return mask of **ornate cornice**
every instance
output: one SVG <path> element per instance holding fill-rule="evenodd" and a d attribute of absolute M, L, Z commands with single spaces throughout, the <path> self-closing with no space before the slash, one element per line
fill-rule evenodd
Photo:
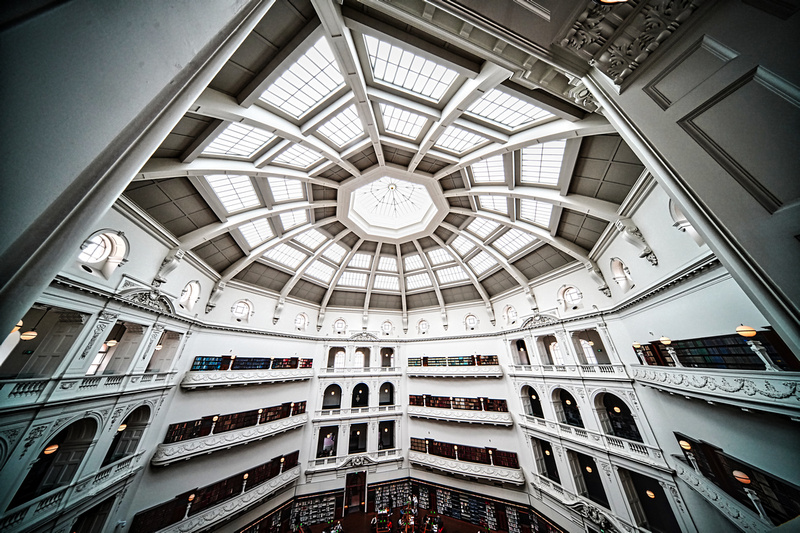
<path fill-rule="evenodd" d="M 525 481 L 524 475 L 522 469 L 515 469 L 456 460 L 414 451 L 409 451 L 409 462 L 451 473 L 459 474 L 464 476 L 517 485 L 524 485 Z"/>
<path fill-rule="evenodd" d="M 189 389 L 236 385 L 248 385 L 292 381 L 302 381 L 311 379 L 314 370 L 310 368 L 298 369 L 291 369 L 238 370 L 218 371 L 188 371 L 181 383 L 181 388 Z"/>
<path fill-rule="evenodd" d="M 417 406 L 408 406 L 407 411 L 408 415 L 412 417 L 478 424 L 485 424 L 507 426 L 513 425 L 513 419 L 510 412 L 446 409 Z"/>

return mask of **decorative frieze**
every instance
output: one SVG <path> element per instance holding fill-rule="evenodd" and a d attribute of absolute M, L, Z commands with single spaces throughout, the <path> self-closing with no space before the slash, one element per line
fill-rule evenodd
<path fill-rule="evenodd" d="M 522 485 L 526 482 L 522 469 L 517 469 L 450 459 L 444 457 L 413 451 L 409 451 L 409 462 L 450 473 L 458 474 L 469 477 L 516 485 Z"/>
<path fill-rule="evenodd" d="M 513 425 L 513 419 L 511 413 L 507 412 L 477 410 L 447 409 L 417 406 L 408 406 L 408 415 L 412 417 L 442 420 L 456 422 L 509 426 Z"/>
<path fill-rule="evenodd" d="M 181 388 L 188 389 L 205 388 L 221 386 L 242 385 L 254 385 L 280 382 L 309 380 L 313 375 L 313 369 L 298 369 L 274 369 L 252 370 L 204 371 L 187 372 L 181 384 Z"/>

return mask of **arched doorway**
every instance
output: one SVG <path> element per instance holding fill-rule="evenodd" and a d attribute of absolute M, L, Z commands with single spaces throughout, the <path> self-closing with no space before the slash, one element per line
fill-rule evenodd
<path fill-rule="evenodd" d="M 629 407 L 618 397 L 610 393 L 603 393 L 598 399 L 598 413 L 600 417 L 601 424 L 605 433 L 621 438 L 639 442 L 644 442 L 642 438 L 635 420 Z"/>
<path fill-rule="evenodd" d="M 383 406 L 386 405 L 394 405 L 394 387 L 392 383 L 386 382 L 381 385 L 379 395 L 379 405 Z"/>
<path fill-rule="evenodd" d="M 554 391 L 556 411 L 559 415 L 560 422 L 576 427 L 584 428 L 581 414 L 575 399 L 570 393 L 563 389 L 557 389 Z"/>
<path fill-rule="evenodd" d="M 522 390 L 523 404 L 525 408 L 526 414 L 539 418 L 544 418 L 544 415 L 540 397 L 537 391 L 533 387 L 525 385 Z"/>
<path fill-rule="evenodd" d="M 322 410 L 333 409 L 339 409 L 341 406 L 341 387 L 335 384 L 331 384 L 325 390 L 323 395 Z"/>
<path fill-rule="evenodd" d="M 103 462 L 103 466 L 114 462 L 125 457 L 135 454 L 139 443 L 150 419 L 151 411 L 148 406 L 144 405 L 134 410 L 122 423 L 118 428 L 115 436 Z"/>
<path fill-rule="evenodd" d="M 351 408 L 359 408 L 368 407 L 369 403 L 369 387 L 363 383 L 358 383 L 353 389 L 351 401 Z"/>

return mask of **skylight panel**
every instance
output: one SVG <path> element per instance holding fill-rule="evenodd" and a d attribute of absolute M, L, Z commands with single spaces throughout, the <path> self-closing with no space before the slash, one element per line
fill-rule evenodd
<path fill-rule="evenodd" d="M 398 277 L 378 274 L 376 274 L 374 281 L 374 289 L 393 290 L 399 290 L 399 281 Z"/>
<path fill-rule="evenodd" d="M 327 240 L 327 237 L 317 230 L 315 229 L 311 229 L 295 237 L 294 240 L 312 250 L 316 250 L 321 244 Z"/>
<path fill-rule="evenodd" d="M 425 116 L 413 113 L 404 109 L 381 103 L 379 105 L 383 119 L 384 127 L 387 132 L 394 133 L 415 140 L 428 120 Z"/>
<path fill-rule="evenodd" d="M 521 182 L 525 183 L 549 185 L 557 185 L 562 163 L 566 141 L 564 140 L 559 140 L 539 144 L 522 149 L 521 166 Z"/>
<path fill-rule="evenodd" d="M 308 222 L 308 218 L 306 210 L 302 209 L 298 209 L 283 213 L 280 216 L 281 222 L 284 230 L 288 230 L 295 227 L 299 226 Z"/>
<path fill-rule="evenodd" d="M 500 224 L 491 220 L 476 218 L 466 227 L 466 229 L 481 238 L 485 238 L 495 230 Z"/>
<path fill-rule="evenodd" d="M 298 144 L 293 144 L 289 149 L 285 150 L 273 160 L 273 162 L 304 169 L 310 166 L 321 159 L 322 155 L 311 149 Z"/>
<path fill-rule="evenodd" d="M 502 196 L 492 196 L 482 195 L 478 196 L 479 204 L 481 208 L 505 214 L 508 214 L 508 202 L 506 197 Z"/>
<path fill-rule="evenodd" d="M 510 256 L 536 240 L 532 235 L 514 228 L 512 228 L 492 243 L 493 246 L 506 256 Z"/>
<path fill-rule="evenodd" d="M 502 155 L 498 155 L 482 160 L 476 163 L 471 166 L 475 183 L 503 183 L 506 179 L 504 168 Z"/>
<path fill-rule="evenodd" d="M 555 116 L 550 113 L 536 106 L 497 89 L 492 89 L 470 107 L 467 111 L 497 124 L 513 129 L 533 122 L 537 120 Z"/>
<path fill-rule="evenodd" d="M 488 140 L 487 138 L 452 125 L 446 128 L 444 132 L 434 144 L 438 147 L 452 151 L 460 154 Z"/>
<path fill-rule="evenodd" d="M 552 204 L 529 199 L 522 199 L 520 202 L 520 211 L 519 215 L 521 219 L 525 220 L 544 227 L 549 227 L 552 209 Z"/>
<path fill-rule="evenodd" d="M 318 132 L 330 140 L 340 148 L 352 141 L 364 133 L 360 119 L 353 104 L 348 107 L 323 124 L 318 128 Z"/>
<path fill-rule="evenodd" d="M 434 100 L 438 102 L 457 77 L 457 72 L 398 47 L 370 36 L 365 36 L 365 42 L 369 57 L 373 78 L 385 83 Z"/>
<path fill-rule="evenodd" d="M 292 247 L 282 243 L 268 251 L 264 256 L 265 257 L 279 263 L 292 269 L 296 269 L 307 257 L 304 253 Z"/>
<path fill-rule="evenodd" d="M 452 255 L 443 248 L 439 248 L 428 252 L 428 257 L 432 265 L 438 265 L 453 261 Z"/>
<path fill-rule="evenodd" d="M 318 260 L 316 260 L 306 269 L 305 274 L 309 276 L 325 283 L 328 283 L 332 280 L 335 270 L 334 268 L 323 263 Z"/>
<path fill-rule="evenodd" d="M 451 245 L 462 257 L 466 255 L 475 248 L 475 245 L 468 239 L 460 235 L 453 240 Z"/>
<path fill-rule="evenodd" d="M 442 269 L 436 272 L 437 277 L 440 283 L 447 283 L 459 281 L 468 280 L 469 277 L 465 270 L 460 266 L 451 267 Z"/>
<path fill-rule="evenodd" d="M 468 263 L 475 273 L 477 275 L 481 275 L 498 263 L 489 253 L 482 251 L 472 259 L 468 261 Z"/>
<path fill-rule="evenodd" d="M 355 253 L 351 259 L 348 265 L 349 267 L 358 268 L 369 268 L 372 260 L 372 255 L 368 254 L 360 253 Z"/>
<path fill-rule="evenodd" d="M 382 256 L 379 261 L 378 270 L 385 271 L 394 272 L 398 272 L 397 263 L 397 259 L 394 257 L 390 257 Z"/>
<path fill-rule="evenodd" d="M 325 38 L 321 37 L 316 44 L 286 70 L 277 80 L 271 84 L 261 96 L 261 100 L 284 111 L 295 118 L 299 118 L 344 85 L 344 80 L 339 70 L 329 46 Z"/>
<path fill-rule="evenodd" d="M 360 288 L 366 288 L 367 280 L 367 273 L 344 271 L 338 281 L 337 285 Z"/>
<path fill-rule="evenodd" d="M 273 198 L 277 202 L 292 200 L 302 199 L 304 196 L 303 184 L 300 180 L 288 179 L 277 177 L 269 177 L 268 181 Z"/>
<path fill-rule="evenodd" d="M 268 239 L 274 236 L 274 234 L 266 218 L 262 218 L 239 226 L 240 231 L 250 247 L 252 248 L 264 242 Z"/>
<path fill-rule="evenodd" d="M 260 205 L 260 202 L 251 181 L 250 176 L 209 175 L 205 177 L 208 183 L 228 213 L 239 211 L 243 209 Z"/>
<path fill-rule="evenodd" d="M 405 277 L 406 283 L 406 288 L 410 290 L 426 287 L 432 286 L 431 278 L 426 271 L 422 273 L 417 274 Z"/>
<path fill-rule="evenodd" d="M 205 155 L 220 155 L 235 156 L 247 158 L 251 157 L 275 138 L 275 135 L 260 129 L 238 123 L 230 123 L 201 153 Z"/>
<path fill-rule="evenodd" d="M 346 253 L 346 249 L 340 245 L 336 243 L 334 243 L 325 250 L 322 255 L 337 264 L 341 262 Z"/>
<path fill-rule="evenodd" d="M 404 266 L 406 271 L 411 271 L 420 269 L 425 267 L 421 259 L 418 255 L 411 255 L 404 258 Z"/>

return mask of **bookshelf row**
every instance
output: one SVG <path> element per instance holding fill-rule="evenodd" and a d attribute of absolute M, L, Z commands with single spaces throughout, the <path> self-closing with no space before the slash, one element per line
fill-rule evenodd
<path fill-rule="evenodd" d="M 490 366 L 499 364 L 497 355 L 471 355 L 469 356 L 426 356 L 419 358 L 408 358 L 408 367 L 435 366 Z"/>
<path fill-rule="evenodd" d="M 276 457 L 268 462 L 239 473 L 207 486 L 190 490 L 177 496 L 172 500 L 139 512 L 134 517 L 131 528 L 131 533 L 151 533 L 181 521 L 202 511 L 241 494 L 247 490 L 251 490 L 267 481 L 296 466 L 299 452 L 295 451 L 290 454 Z"/>
<path fill-rule="evenodd" d="M 427 395 L 409 395 L 409 406 L 421 406 L 445 409 L 470 410 L 477 410 L 503 412 L 508 412 L 508 407 L 505 399 L 475 398 L 447 397 Z"/>
<path fill-rule="evenodd" d="M 252 357 L 222 356 L 195 356 L 191 369 L 191 371 L 210 371 L 278 369 L 312 368 L 313 363 L 313 359 L 292 357 L 293 358 L 274 358 Z"/>
<path fill-rule="evenodd" d="M 200 419 L 172 424 L 168 426 L 164 444 L 168 444 L 225 432 L 252 426 L 301 414 L 306 413 L 306 401 L 300 402 L 287 402 L 282 404 L 264 408 L 222 415 L 217 414 L 206 416 Z"/>
<path fill-rule="evenodd" d="M 456 460 L 517 469 L 519 465 L 517 454 L 513 452 L 498 450 L 494 448 L 481 448 L 438 441 L 411 437 L 411 450 Z"/>

